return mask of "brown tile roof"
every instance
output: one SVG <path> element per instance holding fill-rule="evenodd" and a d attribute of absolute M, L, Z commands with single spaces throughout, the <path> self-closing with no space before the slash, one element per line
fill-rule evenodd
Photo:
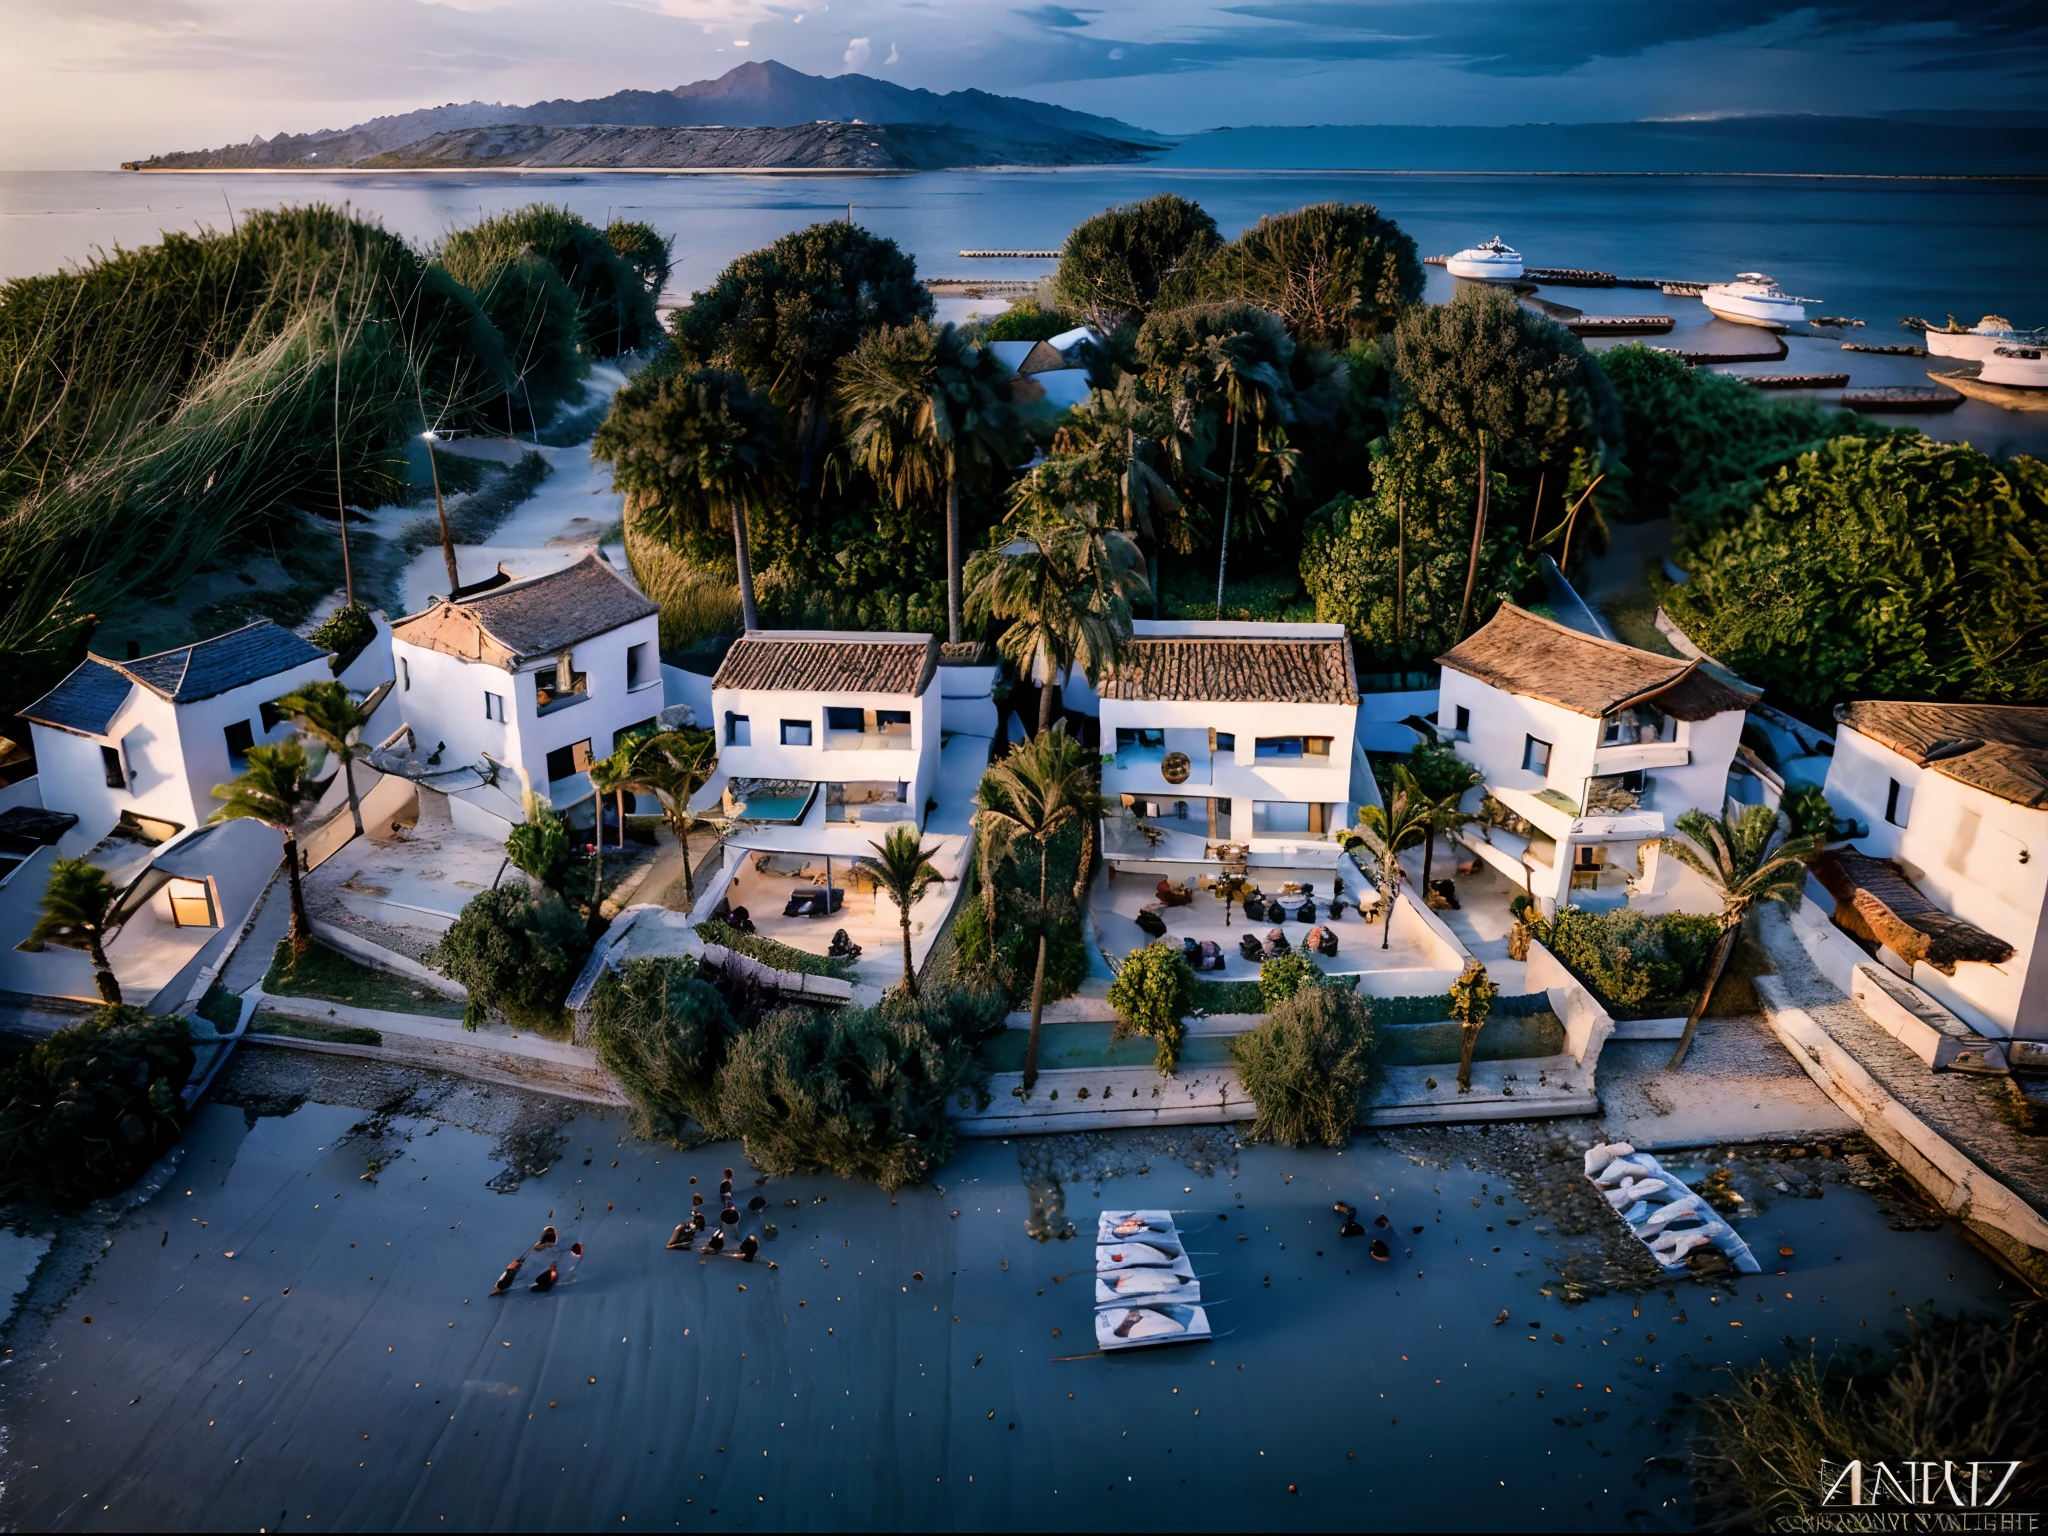
<path fill-rule="evenodd" d="M 1596 719 L 1626 705 L 1652 702 L 1665 713 L 1686 721 L 1703 720 L 1727 711 L 1745 709 L 1760 696 L 1724 682 L 1698 662 L 1663 656 L 1569 628 L 1508 603 L 1484 626 L 1438 659 L 1439 663 L 1507 691 L 1539 699 Z"/>
<path fill-rule="evenodd" d="M 564 569 L 454 600 L 445 600 L 394 625 L 394 637 L 423 648 L 507 668 L 560 651 L 659 612 L 658 607 L 595 553 L 591 553 Z"/>
<path fill-rule="evenodd" d="M 1896 701 L 1857 701 L 1837 707 L 1837 720 L 1931 770 L 2021 806 L 2048 808 L 2048 707 L 1923 703 Z"/>
<path fill-rule="evenodd" d="M 2014 954 L 2012 945 L 1933 905 L 1891 861 L 1874 859 L 1850 847 L 1822 851 L 1811 864 L 1814 875 L 1836 900 L 1835 922 L 1853 935 L 1886 946 L 1911 963 L 1923 961 L 1952 976 L 1959 961 L 2003 962 Z"/>
<path fill-rule="evenodd" d="M 1192 636 L 1137 637 L 1125 643 L 1123 658 L 1101 685 L 1102 698 L 1210 702 L 1358 704 L 1359 694 L 1350 645 L 1347 639 L 1215 638 Z"/>
<path fill-rule="evenodd" d="M 733 644 L 713 680 L 713 688 L 813 692 L 865 692 L 918 696 L 926 690 L 938 665 L 940 648 L 933 636 L 922 634 L 866 634 L 808 631 L 752 631 Z"/>

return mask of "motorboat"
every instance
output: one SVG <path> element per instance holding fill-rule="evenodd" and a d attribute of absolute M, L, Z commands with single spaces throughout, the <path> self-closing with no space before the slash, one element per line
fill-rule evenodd
<path fill-rule="evenodd" d="M 1162 1305 L 1119 1309 L 1115 1307 L 1099 1310 L 1094 1317 L 1097 1346 L 1105 1352 L 1184 1343 L 1210 1338 L 1212 1334 L 1206 1312 L 1201 1306 Z"/>
<path fill-rule="evenodd" d="M 1764 273 L 1740 273 L 1732 282 L 1708 284 L 1701 294 L 1702 303 L 1717 317 L 1737 323 L 1779 329 L 1805 323 L 1805 304 L 1821 301 L 1790 296 Z"/>
<path fill-rule="evenodd" d="M 2048 331 L 2020 331 L 2000 315 L 1986 315 L 1975 326 L 1965 330 L 1959 327 L 1951 315 L 1949 326 L 1940 330 L 1928 325 L 1924 333 L 1926 350 L 1930 356 L 1981 361 L 1989 358 L 1998 348 L 2011 346 L 2036 347 L 2048 341 Z"/>
<path fill-rule="evenodd" d="M 1522 255 L 1497 236 L 1483 244 L 1462 250 L 1445 259 L 1445 268 L 1452 276 L 1473 280 L 1494 281 L 1518 279 L 1523 275 L 1524 265 Z"/>
<path fill-rule="evenodd" d="M 1095 1303 L 1098 1308 L 1109 1306 L 1123 1307 L 1197 1303 L 1201 1300 L 1199 1283 L 1186 1279 L 1168 1269 L 1135 1269 L 1097 1277 L 1095 1285 Z"/>
<path fill-rule="evenodd" d="M 1174 1242 L 1177 1236 L 1171 1213 L 1163 1210 L 1142 1210 L 1138 1211 L 1104 1211 L 1098 1217 L 1098 1244 L 1111 1244 L 1128 1241 L 1151 1241 L 1148 1233 Z"/>
<path fill-rule="evenodd" d="M 2048 388 L 2048 347 L 2037 346 L 2000 345 L 1982 360 L 1978 376 L 1982 382 L 2011 388 L 2038 389 Z"/>

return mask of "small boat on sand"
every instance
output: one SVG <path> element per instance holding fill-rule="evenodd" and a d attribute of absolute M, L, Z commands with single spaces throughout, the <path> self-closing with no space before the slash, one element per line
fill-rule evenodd
<path fill-rule="evenodd" d="M 2020 331 L 2002 316 L 1986 315 L 1974 326 L 1963 330 L 1951 315 L 1947 328 L 1925 327 L 1925 348 L 1929 356 L 1981 361 L 1988 359 L 2001 347 L 2038 345 L 2048 338 L 2048 334 L 2041 331 Z"/>
<path fill-rule="evenodd" d="M 1098 1311 L 1094 1320 L 1097 1346 L 1106 1352 L 1191 1342 L 1212 1337 L 1206 1311 L 1200 1306 L 1165 1305 L 1124 1309 L 1110 1308 Z"/>
<path fill-rule="evenodd" d="M 1169 1269 L 1127 1270 L 1095 1278 L 1095 1299 L 1097 1307 L 1116 1306 L 1150 1306 L 1170 1303 L 1191 1304 L 1201 1300 L 1199 1283 L 1185 1278 Z"/>
<path fill-rule="evenodd" d="M 1999 345 L 1982 361 L 1978 376 L 1983 383 L 2017 389 L 2048 390 L 2048 347 L 2014 345 Z"/>
<path fill-rule="evenodd" d="M 1820 302 L 1789 295 L 1771 278 L 1760 272 L 1739 273 L 1733 281 L 1706 285 L 1700 297 L 1705 307 L 1719 318 L 1737 323 L 1780 329 L 1805 323 L 1805 304 Z"/>
<path fill-rule="evenodd" d="M 1175 1223 L 1170 1212 L 1159 1210 L 1134 1211 L 1104 1211 L 1098 1218 L 1098 1244 L 1110 1244 L 1126 1241 L 1149 1241 L 1149 1233 L 1177 1243 Z"/>
<path fill-rule="evenodd" d="M 1131 1269 L 1154 1269 L 1167 1270 L 1192 1276 L 1190 1261 L 1176 1246 L 1172 1252 L 1149 1244 L 1128 1243 L 1097 1246 L 1097 1275 L 1116 1273 Z"/>
<path fill-rule="evenodd" d="M 1453 276 L 1470 280 L 1497 281 L 1518 279 L 1524 275 L 1524 265 L 1522 255 L 1497 236 L 1483 244 L 1462 250 L 1445 259 L 1445 269 Z"/>

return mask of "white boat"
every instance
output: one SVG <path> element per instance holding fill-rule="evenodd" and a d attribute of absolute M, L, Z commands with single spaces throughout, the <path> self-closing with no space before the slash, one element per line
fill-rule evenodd
<path fill-rule="evenodd" d="M 1687 1256 L 1696 1249 L 1712 1247 L 1720 1250 L 1738 1273 L 1759 1274 L 1762 1268 L 1745 1241 L 1696 1193 L 1651 1154 L 1638 1152 L 1629 1143 L 1593 1145 L 1584 1155 L 1584 1175 L 1602 1191 L 1611 1206 L 1669 1276 L 1690 1273 Z"/>
<path fill-rule="evenodd" d="M 1160 1237 L 1177 1246 L 1177 1234 L 1171 1212 L 1160 1210 L 1139 1210 L 1135 1211 L 1104 1211 L 1098 1217 L 1098 1244 L 1113 1244 L 1126 1241 L 1150 1241 L 1148 1234 Z"/>
<path fill-rule="evenodd" d="M 1522 255 L 1497 236 L 1483 244 L 1462 250 L 1445 259 L 1445 269 L 1455 277 L 1477 280 L 1513 280 L 1523 276 L 1524 266 Z"/>
<path fill-rule="evenodd" d="M 1708 284 L 1701 294 L 1702 303 L 1717 317 L 1738 323 L 1774 328 L 1798 325 L 1805 323 L 1805 305 L 1820 300 L 1799 298 L 1789 295 L 1764 273 L 1740 273 L 1732 282 Z"/>
<path fill-rule="evenodd" d="M 1192 1276 L 1190 1262 L 1176 1244 L 1169 1247 L 1143 1243 L 1123 1243 L 1112 1245 L 1099 1245 L 1096 1251 L 1097 1275 L 1108 1274 L 1136 1268 L 1151 1268 L 1171 1270 Z"/>
<path fill-rule="evenodd" d="M 1199 1282 L 1188 1280 L 1168 1269 L 1144 1269 L 1124 1271 L 1095 1278 L 1095 1303 L 1098 1308 L 1113 1306 L 1124 1307 L 1198 1303 L 1201 1299 Z"/>
<path fill-rule="evenodd" d="M 1123 1309 L 1111 1308 L 1097 1311 L 1095 1318 L 1097 1346 L 1106 1352 L 1190 1342 L 1211 1337 L 1211 1331 L 1205 1310 L 1200 1306 L 1164 1306 Z"/>
<path fill-rule="evenodd" d="M 2041 346 L 2021 346 L 2003 345 L 1994 349 L 1982 362 L 1978 376 L 1983 383 L 2016 388 L 2036 389 L 2048 388 L 2048 349 Z"/>
<path fill-rule="evenodd" d="M 2011 346 L 2038 346 L 2048 339 L 2048 334 L 2041 331 L 2020 331 L 2002 317 L 1988 314 L 1969 330 L 1927 328 L 1924 333 L 1926 350 L 1930 356 L 1982 361 L 1991 357 L 1997 348 Z"/>

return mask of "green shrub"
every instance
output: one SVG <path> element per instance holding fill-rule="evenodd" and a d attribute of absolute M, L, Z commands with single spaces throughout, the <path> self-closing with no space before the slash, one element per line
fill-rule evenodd
<path fill-rule="evenodd" d="M 1795 837 L 1819 836 L 1825 838 L 1833 837 L 1837 819 L 1821 787 L 1809 783 L 1787 788 L 1780 807 L 1790 824 L 1791 835 Z"/>
<path fill-rule="evenodd" d="M 512 828 L 506 839 L 505 851 L 513 866 L 548 889 L 560 892 L 571 857 L 571 844 L 568 824 L 548 806 L 536 800 L 527 819 Z"/>
<path fill-rule="evenodd" d="M 1280 1002 L 1263 1025 L 1230 1041 L 1243 1086 L 1258 1110 L 1248 1138 L 1295 1147 L 1317 1144 L 1342 1147 L 1356 1122 L 1361 1095 L 1368 1089 L 1375 1069 L 1376 1041 L 1368 1002 L 1350 990 L 1314 985 Z"/>
<path fill-rule="evenodd" d="M 1198 975 L 1195 979 L 1194 1003 L 1203 1014 L 1251 1014 L 1265 1011 L 1259 982 L 1250 980 L 1220 981 Z"/>
<path fill-rule="evenodd" d="M 375 624 L 366 609 L 359 603 L 339 608 L 316 628 L 309 637 L 312 643 L 333 653 L 332 668 L 337 675 L 348 668 L 376 638 Z"/>
<path fill-rule="evenodd" d="M 695 933 L 708 944 L 716 944 L 776 969 L 797 974 L 845 979 L 851 974 L 851 962 L 813 954 L 760 935 L 743 933 L 716 919 L 696 925 Z"/>
<path fill-rule="evenodd" d="M 601 980 L 591 1000 L 591 1033 L 599 1061 L 620 1080 L 633 1104 L 638 1134 L 680 1143 L 692 1119 L 710 1135 L 720 1134 L 718 1076 L 739 1029 L 719 992 L 697 976 L 697 963 L 689 957 L 636 959 Z"/>
<path fill-rule="evenodd" d="M 821 1013 L 795 1009 L 770 1015 L 736 1042 L 719 1084 L 719 1110 L 726 1133 L 742 1136 L 749 1161 L 770 1174 L 831 1171 L 842 1177 L 870 1179 L 889 1192 L 923 1180 L 950 1155 L 956 1137 L 945 1106 L 952 1095 L 985 1107 L 987 1075 L 974 1050 L 973 1037 L 991 1004 L 939 997 L 916 1001 L 893 997 L 877 1008 Z"/>
<path fill-rule="evenodd" d="M 1194 974 L 1178 947 L 1155 942 L 1130 952 L 1108 992 L 1108 1001 L 1119 1017 L 1111 1038 L 1121 1039 L 1135 1032 L 1156 1040 L 1155 1066 L 1161 1075 L 1170 1075 L 1176 1067 L 1186 1032 L 1184 1018 L 1192 1006 Z"/>
<path fill-rule="evenodd" d="M 1036 935 L 1020 924 L 999 924 L 994 955 L 990 953 L 982 893 L 977 891 L 960 900 L 953 926 L 959 961 L 968 971 L 998 979 L 1016 1005 L 1029 998 L 1036 961 Z M 1073 916 L 1048 936 L 1044 995 L 1047 1002 L 1073 995 L 1090 972 L 1088 942 L 1082 935 L 1078 918 Z M 1003 886 L 999 883 L 999 910 L 1002 905 Z"/>
<path fill-rule="evenodd" d="M 1687 1012 L 1703 981 L 1721 932 L 1717 917 L 1678 913 L 1650 915 L 1626 906 L 1599 914 L 1568 906 L 1546 921 L 1530 908 L 1523 915 L 1533 937 L 1594 993 L 1615 1019 L 1666 1017 Z"/>
<path fill-rule="evenodd" d="M 382 1046 L 382 1034 L 377 1030 L 362 1026 L 330 1024 L 292 1019 L 266 1011 L 260 1011 L 252 1021 L 252 1032 L 324 1043 Z"/>
<path fill-rule="evenodd" d="M 1269 1012 L 1305 987 L 1322 984 L 1326 974 L 1305 954 L 1294 952 L 1265 960 L 1261 966 L 1258 986 L 1263 1009 Z"/>
<path fill-rule="evenodd" d="M 101 1008 L 80 1023 L 58 1031 L 0 1070 L 0 1188 L 74 1203 L 124 1189 L 179 1139 L 183 1124 L 181 1096 L 195 1062 L 189 1023 L 183 1016 L 155 1017 L 138 1008 L 118 1005 Z"/>
<path fill-rule="evenodd" d="M 468 990 L 470 1001 L 463 1026 L 473 1029 L 489 1008 L 498 1010 L 515 1023 L 553 1034 L 563 1030 L 562 1003 L 591 946 L 581 919 L 551 889 L 535 893 L 517 886 L 483 891 L 470 900 L 432 953 L 433 963 Z"/>

